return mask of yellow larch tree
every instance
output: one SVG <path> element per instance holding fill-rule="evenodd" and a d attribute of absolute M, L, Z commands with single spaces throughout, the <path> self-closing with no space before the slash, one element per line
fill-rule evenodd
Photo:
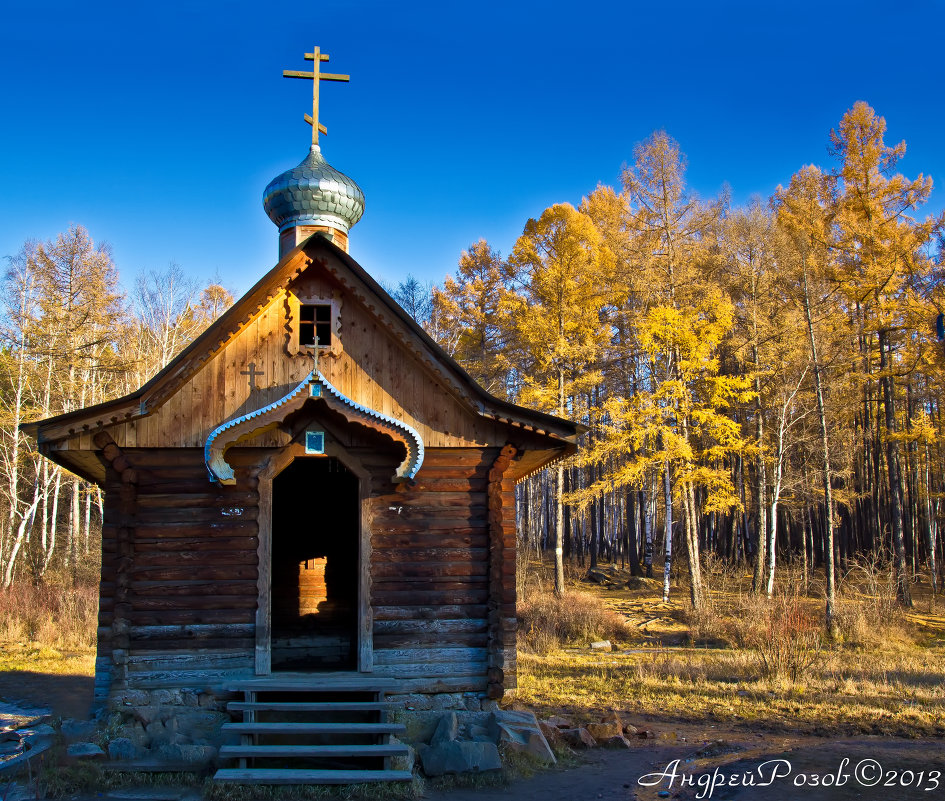
<path fill-rule="evenodd" d="M 599 380 L 599 358 L 608 336 L 608 327 L 601 315 L 602 292 L 613 266 L 613 257 L 590 218 L 567 203 L 548 207 L 539 219 L 530 219 L 515 244 L 509 262 L 510 286 L 515 290 L 506 297 L 509 318 L 512 322 L 513 360 L 517 376 L 517 400 L 522 404 L 575 419 L 585 416 L 580 401 Z M 555 593 L 562 594 L 564 587 L 563 560 L 564 518 L 564 466 L 559 462 L 556 472 L 555 569 Z"/>

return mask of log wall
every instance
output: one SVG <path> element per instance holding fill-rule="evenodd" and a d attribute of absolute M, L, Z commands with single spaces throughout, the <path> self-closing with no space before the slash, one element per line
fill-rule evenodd
<path fill-rule="evenodd" d="M 374 616 L 374 674 L 404 679 L 404 692 L 484 692 L 487 686 L 489 578 L 489 531 L 487 501 L 488 472 L 500 449 L 429 449 L 413 489 L 391 491 L 381 483 L 375 496 L 372 530 L 372 601 Z"/>
<path fill-rule="evenodd" d="M 251 669 L 256 601 L 258 496 L 255 477 L 247 470 L 238 471 L 236 486 L 223 487 L 209 482 L 200 449 L 123 449 L 123 455 L 134 469 L 136 481 L 130 493 L 126 485 L 117 485 L 126 516 L 115 518 L 113 481 L 106 485 L 97 673 L 106 666 L 104 657 L 111 657 L 112 671 L 109 678 L 112 689 L 164 681 L 172 682 L 179 671 Z"/>
<path fill-rule="evenodd" d="M 203 686 L 253 674 L 258 586 L 258 470 L 272 451 L 243 449 L 235 487 L 221 487 L 208 481 L 201 448 L 122 449 L 109 442 L 107 451 L 118 460 L 109 462 L 106 487 L 97 684 L 99 697 L 124 688 Z M 486 448 L 430 449 L 412 487 L 390 484 L 392 456 L 364 450 L 357 455 L 370 476 L 371 581 L 374 675 L 398 679 L 399 692 L 472 692 L 497 696 L 514 678 L 514 496 L 502 477 L 513 449 Z M 502 510 L 511 501 L 511 513 Z"/>

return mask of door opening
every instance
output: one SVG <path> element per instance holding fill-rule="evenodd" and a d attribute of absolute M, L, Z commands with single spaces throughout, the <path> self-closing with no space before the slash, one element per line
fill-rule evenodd
<path fill-rule="evenodd" d="M 271 600 L 271 667 L 273 671 L 354 670 L 357 665 L 358 636 L 359 533 L 360 511 L 358 478 L 335 458 L 298 458 L 272 481 Z"/>

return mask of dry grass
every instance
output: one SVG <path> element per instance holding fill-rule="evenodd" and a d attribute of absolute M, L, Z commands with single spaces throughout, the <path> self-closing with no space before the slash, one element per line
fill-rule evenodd
<path fill-rule="evenodd" d="M 518 614 L 523 647 L 535 653 L 547 653 L 568 645 L 588 645 L 591 641 L 606 640 L 626 640 L 631 635 L 624 618 L 605 604 L 600 597 L 592 593 L 571 590 L 558 597 L 542 586 L 535 586 L 526 598 L 518 604 Z"/>
<path fill-rule="evenodd" d="M 653 591 L 584 590 L 598 596 L 611 609 L 620 611 L 631 634 L 622 640 L 631 647 L 603 655 L 585 649 L 526 651 L 520 655 L 517 700 L 547 711 L 565 709 L 574 715 L 591 717 L 613 708 L 639 715 L 708 725 L 720 722 L 757 729 L 828 734 L 875 734 L 909 736 L 945 736 L 945 616 L 902 611 L 890 600 L 888 575 L 866 563 L 849 572 L 840 588 L 838 607 L 839 636 L 830 640 L 823 629 L 823 598 L 801 595 L 799 578 L 786 570 L 772 600 L 748 595 L 749 576 L 740 574 L 709 575 L 710 609 L 695 615 L 685 609 L 686 588 L 674 589 L 675 600 L 667 604 Z M 917 607 L 922 609 L 921 587 Z"/>
<path fill-rule="evenodd" d="M 92 675 L 94 668 L 94 655 L 98 607 L 98 585 L 79 585 L 71 588 L 64 583 L 51 581 L 38 586 L 23 582 L 5 590 L 0 589 L 0 670 L 25 670 L 44 673 Z"/>

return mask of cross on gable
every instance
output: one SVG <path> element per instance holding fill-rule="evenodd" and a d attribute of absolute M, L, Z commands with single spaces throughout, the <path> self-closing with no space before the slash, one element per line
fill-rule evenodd
<path fill-rule="evenodd" d="M 257 368 L 254 362 L 250 362 L 248 365 L 249 370 L 244 370 L 239 374 L 249 376 L 249 383 L 250 391 L 257 389 L 256 382 L 257 377 L 265 375 L 265 372 Z"/>
<path fill-rule="evenodd" d="M 283 70 L 283 77 L 313 80 L 313 110 L 311 115 L 305 114 L 303 119 L 312 126 L 312 145 L 318 145 L 318 136 L 319 132 L 327 134 L 327 128 L 319 122 L 319 88 L 322 80 L 347 82 L 351 79 L 349 75 L 326 73 L 320 72 L 320 63 L 329 61 L 329 54 L 320 53 L 320 49 L 316 46 L 313 53 L 305 53 L 303 58 L 314 62 L 312 72 L 303 71 Z"/>

